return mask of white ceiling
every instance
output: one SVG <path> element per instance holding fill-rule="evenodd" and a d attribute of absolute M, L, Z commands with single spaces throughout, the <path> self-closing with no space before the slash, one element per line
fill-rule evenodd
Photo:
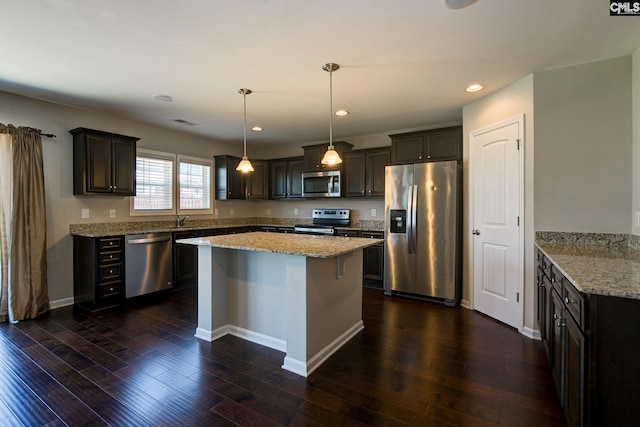
<path fill-rule="evenodd" d="M 344 108 L 352 114 L 334 119 L 334 139 L 395 130 L 417 129 L 462 121 L 462 106 L 533 72 L 630 54 L 640 45 L 640 16 L 610 17 L 607 0 L 481 0 L 466 9 L 453 10 L 443 7 L 441 0 L 114 0 L 3 0 L 0 30 L 0 90 L 122 115 L 130 118 L 227 141 L 242 140 L 242 96 L 236 91 L 245 86 L 255 92 L 247 97 L 248 125 L 263 125 L 265 132 L 248 134 L 249 144 L 292 144 L 328 140 L 329 110 L 329 74 L 321 69 L 326 62 L 337 62 L 342 68 L 333 74 L 334 109 Z M 462 90 L 471 82 L 481 82 L 487 89 L 474 95 Z M 152 97 L 161 93 L 176 97 L 173 103 L 159 102 Z M 172 122 L 175 118 L 197 123 L 196 127 Z"/>

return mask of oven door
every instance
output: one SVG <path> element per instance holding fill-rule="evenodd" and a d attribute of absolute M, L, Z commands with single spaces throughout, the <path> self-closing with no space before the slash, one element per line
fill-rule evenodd
<path fill-rule="evenodd" d="M 340 197 L 340 171 L 325 171 L 323 172 L 307 172 L 302 175 L 303 188 L 302 197 Z"/>

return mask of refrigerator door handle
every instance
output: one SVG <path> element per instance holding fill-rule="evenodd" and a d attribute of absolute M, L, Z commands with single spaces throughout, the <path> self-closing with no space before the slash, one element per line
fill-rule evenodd
<path fill-rule="evenodd" d="M 413 222 L 414 218 L 413 213 L 413 195 L 414 187 L 412 184 L 408 189 L 407 211 L 406 220 L 406 229 L 407 243 L 408 253 L 411 254 L 413 253 Z"/>
<path fill-rule="evenodd" d="M 411 236 L 412 246 L 411 253 L 416 253 L 417 239 L 417 208 L 418 186 L 413 184 L 412 199 L 411 213 L 412 219 L 411 231 L 412 237 Z"/>

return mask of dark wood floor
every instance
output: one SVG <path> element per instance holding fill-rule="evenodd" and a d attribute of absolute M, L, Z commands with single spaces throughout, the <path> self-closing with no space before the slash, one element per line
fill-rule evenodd
<path fill-rule="evenodd" d="M 364 329 L 307 379 L 280 369 L 285 354 L 229 335 L 210 344 L 194 338 L 196 307 L 195 289 L 191 289 L 133 303 L 124 308 L 89 314 L 76 312 L 70 307 L 59 309 L 42 318 L 13 325 L 0 324 L 0 425 L 54 426 L 219 425 L 312 425 L 471 425 L 565 425 L 541 342 L 527 339 L 514 330 L 473 311 L 382 295 L 380 290 L 364 289 Z"/>

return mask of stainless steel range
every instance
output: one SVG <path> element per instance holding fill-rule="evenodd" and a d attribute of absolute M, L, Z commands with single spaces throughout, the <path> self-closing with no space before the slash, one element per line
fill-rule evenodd
<path fill-rule="evenodd" d="M 335 235 L 335 227 L 342 227 L 349 226 L 350 222 L 350 209 L 314 209 L 312 212 L 312 224 L 302 224 L 294 226 L 294 232 L 304 234 L 327 235 Z"/>

